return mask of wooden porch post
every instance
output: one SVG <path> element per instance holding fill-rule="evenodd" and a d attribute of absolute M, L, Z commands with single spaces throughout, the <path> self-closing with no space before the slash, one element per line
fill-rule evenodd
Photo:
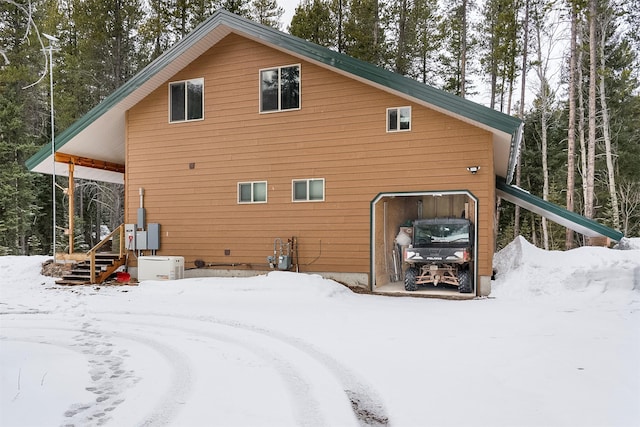
<path fill-rule="evenodd" d="M 74 164 L 70 162 L 68 165 L 69 177 L 67 195 L 68 195 L 69 213 L 69 254 L 73 254 L 74 250 L 74 215 L 75 211 L 74 198 Z"/>

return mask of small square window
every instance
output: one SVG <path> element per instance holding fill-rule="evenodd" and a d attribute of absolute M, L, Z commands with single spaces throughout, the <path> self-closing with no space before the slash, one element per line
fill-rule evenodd
<path fill-rule="evenodd" d="M 169 105 L 170 106 L 169 117 L 171 123 L 198 120 L 202 120 L 204 111 L 204 98 L 203 94 L 204 78 L 169 83 Z"/>
<path fill-rule="evenodd" d="M 294 180 L 293 183 L 292 193 L 294 202 L 305 201 L 324 201 L 324 186 L 325 182 L 323 178 L 318 179 L 314 179 Z"/>
<path fill-rule="evenodd" d="M 399 107 L 395 108 L 387 108 L 387 131 L 390 132 L 407 131 L 411 130 L 411 107 Z"/>
<path fill-rule="evenodd" d="M 258 182 L 244 182 L 238 183 L 238 203 L 244 204 L 245 203 L 267 203 L 267 181 L 260 181 Z"/>

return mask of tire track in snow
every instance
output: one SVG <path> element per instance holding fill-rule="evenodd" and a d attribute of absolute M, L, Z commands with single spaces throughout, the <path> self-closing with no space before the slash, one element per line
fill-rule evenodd
<path fill-rule="evenodd" d="M 192 382 L 191 367 L 186 356 L 178 350 L 155 339 L 151 339 L 146 335 L 136 334 L 128 332 L 117 331 L 118 336 L 145 345 L 160 355 L 168 362 L 172 370 L 170 384 L 160 401 L 152 412 L 146 416 L 144 421 L 140 426 L 159 426 L 170 425 L 172 420 L 181 408 L 191 391 Z"/>
<path fill-rule="evenodd" d="M 161 313 L 101 312 L 102 315 L 111 315 L 146 316 L 171 319 L 172 318 L 215 324 L 260 335 L 277 342 L 284 343 L 317 362 L 333 375 L 341 386 L 344 394 L 359 424 L 363 426 L 390 426 L 391 424 L 385 408 L 380 397 L 368 383 L 333 357 L 321 351 L 310 344 L 299 339 L 279 332 L 232 320 L 205 316 L 190 316 Z M 278 370 L 293 392 L 293 396 L 299 400 L 301 396 L 306 396 L 308 387 L 304 383 L 300 383 L 302 375 L 296 373 L 294 383 L 290 379 L 293 369 L 289 364 L 285 364 L 265 350 L 228 336 L 223 336 L 207 331 L 188 329 L 188 331 L 220 340 L 228 340 L 266 358 L 277 365 Z M 296 416 L 301 425 L 310 425 L 309 415 L 314 414 L 319 417 L 319 411 L 316 403 L 309 401 L 298 401 L 296 405 L 297 411 Z"/>
<path fill-rule="evenodd" d="M 217 319 L 213 318 L 204 318 L 215 323 L 224 324 L 231 327 L 244 329 L 269 336 L 274 339 L 287 343 L 317 360 L 327 368 L 342 383 L 345 394 L 349 399 L 354 413 L 361 426 L 390 426 L 390 421 L 381 399 L 371 386 L 345 366 L 331 356 L 319 350 L 310 344 L 282 333 L 235 321 Z"/>
<path fill-rule="evenodd" d="M 165 323 L 161 323 L 133 321 L 122 321 L 122 315 L 157 317 L 170 320 L 178 316 L 162 314 L 141 314 L 102 312 L 101 315 L 113 315 L 117 317 L 108 320 L 110 325 L 119 324 L 128 325 L 129 327 L 148 328 L 147 332 L 157 332 L 156 329 L 165 333 L 170 330 L 200 338 L 205 337 L 211 340 L 237 346 L 256 356 L 274 368 L 280 377 L 292 402 L 295 421 L 296 426 L 314 427 L 328 425 L 320 405 L 312 395 L 313 386 L 306 378 L 306 374 L 298 369 L 290 362 L 276 353 L 250 340 L 244 340 L 228 334 L 214 332 L 208 329 L 192 328 Z M 162 419 L 162 417 L 152 416 L 154 422 L 148 422 L 142 425 L 162 425 L 155 423 L 155 419 Z M 202 323 L 201 320 L 188 317 L 184 317 L 185 320 Z M 169 397 L 174 395 L 173 387 L 167 391 Z"/>

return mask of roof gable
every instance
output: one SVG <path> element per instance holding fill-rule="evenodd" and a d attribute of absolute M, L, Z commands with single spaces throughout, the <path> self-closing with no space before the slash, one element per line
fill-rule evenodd
<path fill-rule="evenodd" d="M 231 32 L 264 44 L 384 90 L 406 98 L 490 131 L 494 136 L 494 153 L 496 173 L 510 182 L 515 168 L 522 130 L 521 120 L 373 65 L 240 17 L 223 10 L 219 10 L 185 37 L 151 63 L 72 125 L 55 137 L 55 151 L 116 163 L 124 164 L 124 143 L 126 111 L 149 94 L 176 73 L 182 69 Z M 36 172 L 51 173 L 53 168 L 52 150 L 50 143 L 27 161 L 27 167 Z M 76 177 L 121 182 L 123 178 L 112 172 L 94 171 L 80 167 L 76 169 Z"/>

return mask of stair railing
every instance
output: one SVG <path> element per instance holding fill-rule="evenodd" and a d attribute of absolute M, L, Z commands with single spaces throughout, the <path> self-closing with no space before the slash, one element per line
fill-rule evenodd
<path fill-rule="evenodd" d="M 96 257 L 97 251 L 109 241 L 117 234 L 119 243 L 118 244 L 118 253 L 120 258 L 124 257 L 125 251 L 124 224 L 121 224 L 108 235 L 86 253 L 90 260 L 90 278 L 91 284 L 95 284 Z"/>

